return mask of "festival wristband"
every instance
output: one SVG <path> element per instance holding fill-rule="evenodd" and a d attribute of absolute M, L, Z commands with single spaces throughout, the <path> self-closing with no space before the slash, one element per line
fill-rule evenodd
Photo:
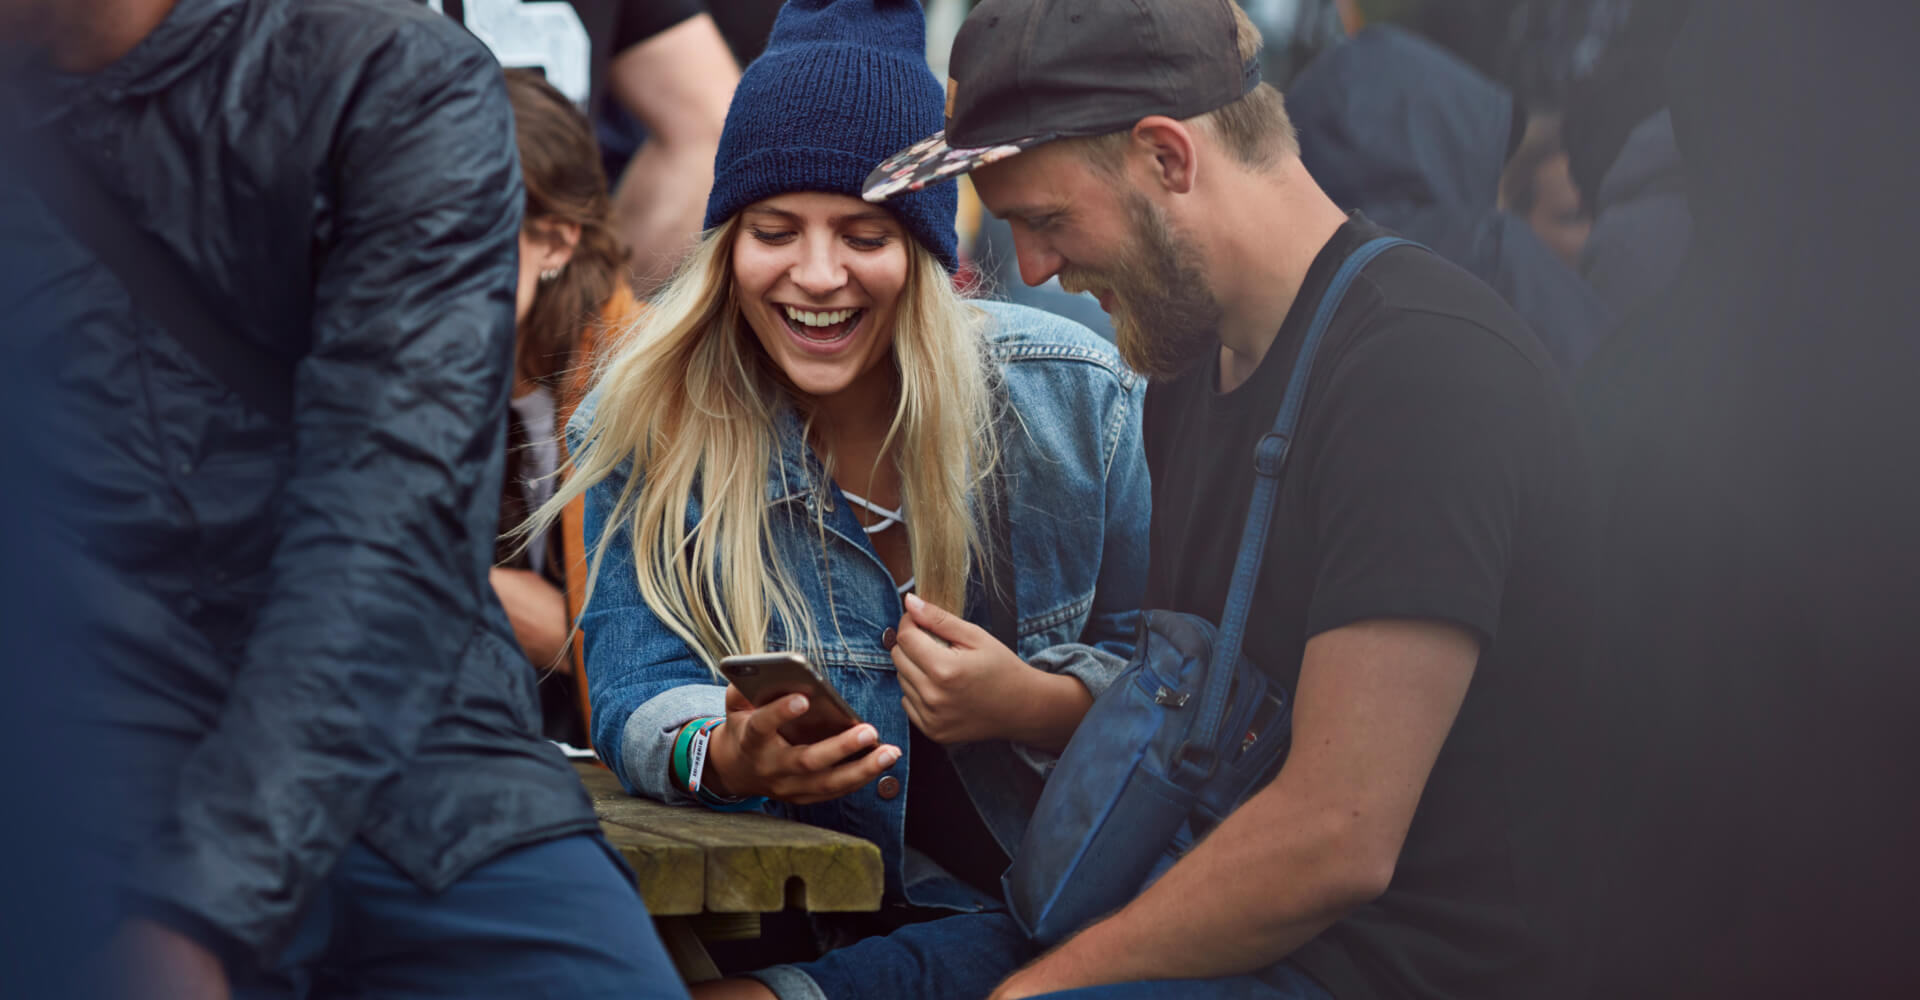
<path fill-rule="evenodd" d="M 698 797 L 702 792 L 702 783 L 709 745 L 713 731 L 726 720 L 723 719 L 710 719 L 702 721 L 697 730 L 693 734 L 689 743 L 686 790 Z"/>
<path fill-rule="evenodd" d="M 674 787 L 685 789 L 689 787 L 690 746 L 693 735 L 702 725 L 713 721 L 710 717 L 691 720 L 677 734 L 674 747 L 670 757 L 670 780 Z"/>
<path fill-rule="evenodd" d="M 719 794 L 704 778 L 704 769 L 713 734 L 726 719 L 714 719 L 708 724 L 704 724 L 694 733 L 689 750 L 689 781 L 687 787 L 703 804 L 716 811 L 727 812 L 760 811 L 767 801 L 763 796 L 736 796 Z"/>

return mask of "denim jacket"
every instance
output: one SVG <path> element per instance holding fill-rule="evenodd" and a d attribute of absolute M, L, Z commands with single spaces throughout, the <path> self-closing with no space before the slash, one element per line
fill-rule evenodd
<path fill-rule="evenodd" d="M 1037 668 L 1077 677 L 1097 698 L 1129 657 L 1146 566 L 1149 488 L 1140 435 L 1144 380 L 1121 365 L 1113 348 L 1077 324 L 1030 308 L 982 301 L 991 356 L 1000 367 L 1013 412 L 1002 437 L 1021 657 Z M 875 553 L 849 505 L 804 441 L 797 416 L 788 410 L 780 420 L 777 453 L 768 470 L 768 504 L 798 506 L 806 516 L 770 518 L 778 558 L 808 597 L 821 647 L 810 656 L 860 717 L 877 727 L 880 741 L 901 748 L 902 756 L 886 773 L 900 782 L 900 795 L 884 799 L 875 781 L 837 800 L 809 806 L 774 805 L 792 818 L 867 838 L 882 849 L 888 899 L 965 909 L 979 908 L 978 895 L 909 858 L 902 839 L 909 784 L 909 725 L 893 663 L 881 635 L 904 614 L 894 581 Z M 628 530 L 617 524 L 591 598 L 581 616 L 595 748 L 631 793 L 678 804 L 696 801 L 669 781 L 669 761 L 675 733 L 691 718 L 723 715 L 724 682 L 644 603 L 638 590 Z M 1033 748 L 990 741 L 950 747 L 954 765 L 983 819 L 1006 851 L 1017 846 L 1049 757 Z M 586 494 L 586 537 L 596 546 L 631 468 L 627 465 Z M 568 427 L 576 449 L 597 405 L 597 391 L 584 401 Z M 984 626 L 988 613 L 977 571 L 965 617 Z M 812 528 L 816 510 L 825 517 L 826 549 Z M 699 517 L 698 497 L 689 501 L 688 526 Z M 768 648 L 781 648 L 777 622 Z"/>

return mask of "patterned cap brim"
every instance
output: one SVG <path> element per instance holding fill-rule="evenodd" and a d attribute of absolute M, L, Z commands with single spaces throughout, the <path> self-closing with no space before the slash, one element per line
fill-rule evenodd
<path fill-rule="evenodd" d="M 1048 140 L 1051 136 L 1035 136 L 1006 143 L 974 148 L 952 148 L 947 145 L 943 130 L 888 158 L 872 171 L 863 183 L 863 198 L 870 203 L 879 203 L 901 194 L 918 191 L 930 184 L 945 180 L 1012 156 Z"/>

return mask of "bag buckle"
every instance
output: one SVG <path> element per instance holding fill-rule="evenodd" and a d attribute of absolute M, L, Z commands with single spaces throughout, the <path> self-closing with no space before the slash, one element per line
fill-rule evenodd
<path fill-rule="evenodd" d="M 1213 750 L 1187 741 L 1182 744 L 1173 759 L 1178 768 L 1191 771 L 1193 776 L 1192 784 L 1196 784 L 1210 780 L 1213 776 L 1218 764 L 1218 756 Z"/>
<path fill-rule="evenodd" d="M 1158 705 L 1171 707 L 1176 709 L 1183 708 L 1188 702 L 1191 695 L 1187 692 L 1175 692 L 1164 686 L 1159 686 L 1154 695 L 1154 702 Z"/>

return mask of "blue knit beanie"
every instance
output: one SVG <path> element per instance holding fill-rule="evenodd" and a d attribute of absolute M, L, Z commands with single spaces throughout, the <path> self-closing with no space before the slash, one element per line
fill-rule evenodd
<path fill-rule="evenodd" d="M 746 68 L 732 101 L 715 161 L 715 180 L 706 209 L 705 228 L 715 227 L 756 201 L 786 192 L 823 191 L 861 198 L 863 182 L 880 160 L 944 127 L 944 92 L 926 62 L 924 16 L 918 0 L 790 0 L 779 14 L 764 53 Z M 940 185 L 887 202 L 909 233 L 950 271 L 957 270 L 957 187 Z"/>

